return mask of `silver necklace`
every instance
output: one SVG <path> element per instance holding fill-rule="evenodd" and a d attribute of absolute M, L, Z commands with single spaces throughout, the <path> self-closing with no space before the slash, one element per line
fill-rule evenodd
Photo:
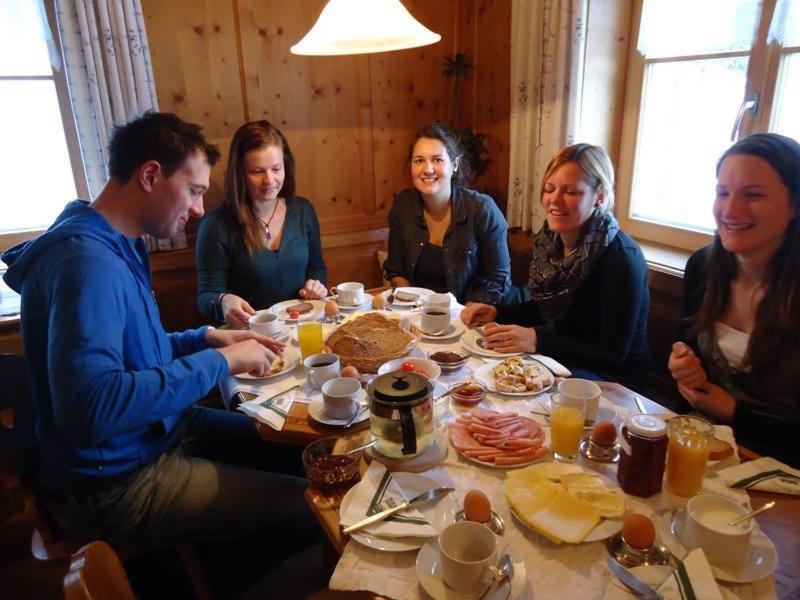
<path fill-rule="evenodd" d="M 265 233 L 267 242 L 271 240 L 272 234 L 271 236 L 270 224 L 276 214 L 280 199 L 278 198 L 274 207 L 272 213 L 270 217 L 266 222 L 258 216 L 260 222 L 264 225 L 265 229 Z"/>

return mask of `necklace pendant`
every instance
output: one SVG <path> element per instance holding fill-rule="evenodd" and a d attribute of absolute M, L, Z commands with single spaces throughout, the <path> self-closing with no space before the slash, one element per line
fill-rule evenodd
<path fill-rule="evenodd" d="M 266 239 L 268 243 L 271 239 L 271 232 L 269 226 L 265 226 L 265 229 Z"/>

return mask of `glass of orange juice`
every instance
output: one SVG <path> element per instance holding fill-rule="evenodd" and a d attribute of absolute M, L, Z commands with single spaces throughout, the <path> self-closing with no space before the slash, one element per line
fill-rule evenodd
<path fill-rule="evenodd" d="M 698 493 L 701 489 L 707 463 L 710 443 L 714 436 L 714 429 L 712 424 L 703 418 L 691 416 L 680 416 L 671 419 L 668 423 L 668 433 L 669 437 L 666 468 L 666 485 L 670 492 L 683 497 L 691 497 Z"/>
<path fill-rule="evenodd" d="M 312 355 L 317 354 L 322 352 L 323 344 L 323 337 L 322 324 L 316 321 L 298 322 L 297 329 L 297 333 L 301 354 L 303 360 Z"/>
<path fill-rule="evenodd" d="M 555 459 L 564 462 L 574 462 L 578 454 L 579 446 L 583 430 L 586 407 L 586 399 L 579 397 L 572 397 L 554 393 L 551 397 L 550 411 L 551 447 Z"/>

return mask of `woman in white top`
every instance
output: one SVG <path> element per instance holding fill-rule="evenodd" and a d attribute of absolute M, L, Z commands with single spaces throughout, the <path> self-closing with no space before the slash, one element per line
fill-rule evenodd
<path fill-rule="evenodd" d="M 732 425 L 739 443 L 762 454 L 769 454 L 798 467 L 800 459 L 796 438 L 800 432 L 800 228 L 797 217 L 800 206 L 800 143 L 778 134 L 754 134 L 734 144 L 718 161 L 716 197 L 713 212 L 718 227 L 713 243 L 693 254 L 686 267 L 682 342 L 675 342 L 668 365 L 681 395 L 692 407 L 717 422 Z"/>

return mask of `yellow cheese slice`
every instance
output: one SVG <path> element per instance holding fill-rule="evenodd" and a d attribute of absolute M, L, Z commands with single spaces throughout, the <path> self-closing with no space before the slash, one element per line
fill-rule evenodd
<path fill-rule="evenodd" d="M 530 483 L 524 481 L 508 479 L 504 484 L 504 492 L 510 504 L 521 518 L 526 519 L 527 517 L 535 514 L 547 506 L 553 497 L 561 488 L 556 484 L 546 480 Z"/>
<path fill-rule="evenodd" d="M 626 511 L 627 505 L 626 498 L 622 490 L 618 489 L 603 487 L 584 487 L 577 484 L 567 488 L 568 493 L 588 504 L 598 512 L 602 517 L 609 518 L 615 518 L 623 516 Z"/>
<path fill-rule="evenodd" d="M 597 525 L 601 518 L 600 514 L 589 505 L 568 493 L 560 487 L 545 508 L 533 515 L 524 517 L 527 522 L 550 539 L 572 543 L 580 543 L 592 529 Z"/>

